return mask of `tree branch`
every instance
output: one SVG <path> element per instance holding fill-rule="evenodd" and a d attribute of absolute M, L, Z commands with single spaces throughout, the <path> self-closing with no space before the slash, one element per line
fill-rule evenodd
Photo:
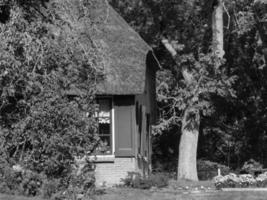
<path fill-rule="evenodd" d="M 170 43 L 168 40 L 169 39 L 163 38 L 161 41 L 164 46 L 169 52 L 172 56 L 174 59 L 177 55 L 177 52 L 174 48 Z"/>
<path fill-rule="evenodd" d="M 164 46 L 176 61 L 177 57 L 178 59 L 178 54 L 177 52 L 172 45 L 168 40 L 169 39 L 163 38 L 161 41 Z M 194 79 L 194 76 L 193 75 L 187 67 L 182 67 L 181 72 L 185 81 L 188 85 L 192 83 Z"/>

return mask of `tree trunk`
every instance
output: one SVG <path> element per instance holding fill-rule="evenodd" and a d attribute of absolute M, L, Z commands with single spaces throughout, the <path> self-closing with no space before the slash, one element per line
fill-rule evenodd
<path fill-rule="evenodd" d="M 197 170 L 197 150 L 199 131 L 200 118 L 199 114 L 199 110 L 190 108 L 185 110 L 182 122 L 182 127 L 181 131 L 182 133 L 180 141 L 179 149 L 179 153 L 177 175 L 177 179 L 184 179 L 189 180 L 198 181 Z M 223 41 L 223 7 L 222 0 L 217 0 L 217 4 L 214 8 L 212 15 L 212 20 L 213 42 L 213 51 L 219 56 L 217 57 L 223 58 L 224 54 Z M 174 59 L 178 56 L 176 50 L 172 46 L 167 39 L 163 38 L 162 43 L 169 52 L 170 52 Z M 182 73 L 185 80 L 186 84 L 191 84 L 192 80 L 190 73 L 188 73 L 187 69 L 181 69 Z"/>
<path fill-rule="evenodd" d="M 261 49 L 261 52 L 259 52 L 263 54 L 264 67 L 267 63 L 267 26 L 266 19 L 263 19 L 260 17 L 261 13 L 266 13 L 267 7 L 267 0 L 255 0 L 254 3 L 254 9 L 256 25 L 257 29 L 258 29 L 259 39 L 257 43 L 258 43 L 258 48 Z"/>
<path fill-rule="evenodd" d="M 177 180 L 182 179 L 187 180 L 198 181 L 197 170 L 197 149 L 199 130 L 199 111 L 195 109 L 190 109 L 190 108 L 185 110 L 182 122 L 181 134 L 182 133 L 179 146 L 178 168 L 177 169 Z M 162 43 L 165 47 L 170 53 L 175 60 L 177 53 L 167 39 L 163 38 Z M 183 68 L 181 71 L 186 84 L 191 84 L 193 80 L 193 77 L 187 69 Z"/>
<path fill-rule="evenodd" d="M 223 7 L 222 0 L 217 0 L 217 4 L 214 8 L 212 15 L 212 23 L 213 41 L 213 51 L 219 56 L 217 57 L 223 58 L 225 52 L 223 46 L 224 46 L 223 29 Z"/>
<path fill-rule="evenodd" d="M 177 178 L 178 180 L 181 179 L 187 180 L 198 181 L 197 168 L 197 148 L 199 132 L 199 112 L 196 110 L 186 110 L 184 115 L 183 118 L 181 131 L 182 133 L 180 140 L 179 151 L 178 167 Z"/>

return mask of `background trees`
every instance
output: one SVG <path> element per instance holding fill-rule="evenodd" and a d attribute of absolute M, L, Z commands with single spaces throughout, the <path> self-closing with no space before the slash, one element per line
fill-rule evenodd
<path fill-rule="evenodd" d="M 200 136 L 198 158 L 202 158 L 220 162 L 234 168 L 241 166 L 246 159 L 253 158 L 266 165 L 266 143 L 265 90 L 266 68 L 264 43 L 262 38 L 266 38 L 266 6 L 265 1 L 222 1 L 224 26 L 224 39 L 225 61 L 216 58 L 211 54 L 212 38 L 212 13 L 218 1 L 168 1 L 154 0 L 144 1 L 140 0 L 128 1 L 112 0 L 111 3 L 142 36 L 146 41 L 152 45 L 164 69 L 158 73 L 158 97 L 160 109 L 160 124 L 156 130 L 165 134 L 176 130 L 179 139 L 183 111 L 190 105 L 200 108 L 200 121 L 199 128 Z M 195 90 L 197 84 L 192 84 L 190 89 L 189 79 L 184 79 L 184 75 L 187 69 L 196 82 L 200 83 L 198 89 L 203 95 L 198 96 Z M 161 158 L 165 160 L 166 154 L 176 156 L 177 150 L 172 149 L 156 149 L 155 154 L 160 156 L 158 152 L 163 152 Z M 163 38 L 174 48 L 173 52 L 178 54 L 177 59 L 173 59 L 162 43 Z"/>

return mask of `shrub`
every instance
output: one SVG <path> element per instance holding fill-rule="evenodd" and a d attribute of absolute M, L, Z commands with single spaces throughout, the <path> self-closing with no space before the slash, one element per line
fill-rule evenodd
<path fill-rule="evenodd" d="M 67 177 L 63 179 L 56 179 L 47 181 L 43 186 L 43 197 L 50 198 L 55 200 L 68 199 L 75 200 L 79 197 L 84 198 L 90 197 L 90 196 L 95 194 L 95 177 L 94 170 L 95 168 L 92 162 L 86 157 L 82 159 L 82 163 L 76 159 L 72 169 L 72 173 Z"/>
<path fill-rule="evenodd" d="M 240 172 L 246 174 L 252 174 L 255 175 L 253 174 L 258 172 L 256 171 L 260 171 L 263 167 L 263 165 L 258 162 L 257 162 L 253 159 L 249 159 L 251 160 L 246 161 L 242 167 Z"/>
<path fill-rule="evenodd" d="M 68 192 L 74 193 L 72 194 L 77 195 L 89 196 L 93 194 L 95 190 L 95 179 L 94 172 L 95 166 L 88 157 L 84 157 L 81 159 L 77 159 L 75 160 L 76 162 L 71 174 L 68 190 Z"/>
<path fill-rule="evenodd" d="M 73 167 L 72 173 L 67 176 L 59 178 L 48 178 L 45 174 L 41 174 L 25 169 L 19 165 L 14 165 L 13 167 L 0 165 L 0 193 L 16 194 L 28 196 L 33 196 L 40 195 L 45 198 L 50 199 L 63 199 L 69 196 L 73 196 L 73 199 L 80 195 L 87 197 L 93 194 L 95 190 L 95 185 L 94 168 L 92 164 L 88 159 L 84 159 L 84 164 L 78 167 L 74 166 Z"/>
<path fill-rule="evenodd" d="M 123 182 L 126 187 L 138 188 L 141 189 L 148 189 L 152 187 L 155 187 L 160 188 L 168 186 L 168 184 L 169 178 L 163 174 L 151 174 L 150 176 L 146 177 L 142 177 L 140 173 L 134 172 L 128 172 L 128 176 L 124 179 L 122 179 Z"/>
<path fill-rule="evenodd" d="M 8 166 L 5 167 L 0 170 L 0 181 L 1 183 L 0 188 L 0 192 L 2 193 L 17 194 L 28 196 L 33 196 L 40 195 L 43 182 L 43 181 L 47 180 L 45 176 L 41 174 L 39 174 L 30 170 L 20 170 L 14 169 Z"/>
<path fill-rule="evenodd" d="M 1 42 L 0 46 L 5 46 L 10 45 L 10 48 L 18 49 L 17 41 L 20 41 L 21 48 L 25 50 L 20 57 L 13 54 L 16 53 L 1 49 L 0 56 L 6 54 L 6 57 L 0 57 L 0 127 L 0 142 L 1 152 L 7 157 L 9 162 L 19 163 L 27 168 L 40 173 L 44 173 L 48 176 L 52 177 L 56 176 L 59 177 L 69 173 L 74 159 L 73 155 L 83 155 L 92 150 L 97 140 L 95 135 L 96 131 L 96 126 L 95 119 L 92 117 L 94 112 L 94 105 L 93 101 L 95 92 L 95 85 L 92 79 L 96 79 L 96 74 L 89 64 L 89 60 L 82 59 L 83 51 L 76 43 L 79 41 L 68 40 L 71 37 L 80 33 L 73 33 L 68 30 L 62 30 L 64 33 L 65 41 L 60 44 L 50 36 L 51 32 L 43 23 L 39 21 L 29 22 L 25 20 L 14 11 L 20 12 L 19 8 L 14 8 L 10 23 L 5 24 L 5 31 L 1 32 Z M 32 67 L 33 62 L 36 66 L 36 72 Z M 42 49 L 42 52 L 32 50 Z M 26 34 L 29 38 L 24 40 Z M 10 33 L 9 37 L 4 36 Z M 6 68 L 6 72 L 2 70 Z"/>
<path fill-rule="evenodd" d="M 89 16 L 89 11 L 92 1 L 83 0 L 49 1 L 49 6 L 43 6 L 42 0 L 30 1 L 21 1 L 12 0 L 8 1 L 1 1 L 2 5 L 7 5 L 10 10 L 8 20 L 0 24 L 0 147 L 0 157 L 5 164 L 0 164 L 0 188 L 2 192 L 17 193 L 32 196 L 42 193 L 46 196 L 50 196 L 57 191 L 65 191 L 76 185 L 75 178 L 84 184 L 82 189 L 86 190 L 93 185 L 94 181 L 87 182 L 79 177 L 75 177 L 72 173 L 72 167 L 75 156 L 84 156 L 93 151 L 98 141 L 96 133 L 97 124 L 94 117 L 95 109 L 94 99 L 96 90 L 96 83 L 101 74 L 103 55 L 99 53 L 100 45 L 91 45 L 91 30 L 95 27 Z M 21 166 L 22 171 L 17 171 L 11 167 L 15 166 Z M 84 40 L 89 41 L 84 49 Z"/>
<path fill-rule="evenodd" d="M 167 174 L 163 173 L 159 173 L 157 174 L 151 174 L 148 179 L 151 181 L 152 185 L 153 186 L 158 188 L 162 188 L 168 186 L 168 184 L 169 178 Z"/>
<path fill-rule="evenodd" d="M 12 170 L 13 169 L 8 166 L 1 166 L 0 169 L 0 193 L 14 194 L 14 192 L 19 190 L 19 185 L 21 182 L 21 173 L 16 172 Z"/>
<path fill-rule="evenodd" d="M 224 175 L 229 174 L 230 170 L 230 168 L 224 165 L 214 162 L 206 160 L 198 160 L 197 163 L 198 176 L 200 180 L 210 180 L 216 176 L 218 175 L 218 169 L 222 170 L 221 171 L 221 174 Z"/>
<path fill-rule="evenodd" d="M 230 188 L 240 187 L 241 185 L 240 179 L 239 178 L 236 174 L 232 173 L 228 174 L 230 175 L 222 176 L 218 176 L 214 178 L 215 182 L 215 187 L 218 189 L 231 187 Z"/>
<path fill-rule="evenodd" d="M 128 172 L 128 176 L 124 179 L 122 179 L 123 182 L 126 187 L 129 187 L 143 189 L 150 189 L 148 188 L 152 187 L 151 182 L 150 182 L 146 179 L 142 178 L 141 174 L 136 172 Z"/>
<path fill-rule="evenodd" d="M 266 172 L 262 174 L 255 178 L 253 175 L 249 174 L 242 174 L 238 176 L 238 175 L 231 173 L 229 175 L 223 176 L 218 176 L 214 178 L 216 188 L 218 189 L 225 188 L 237 188 L 256 187 L 267 187 L 267 174 Z"/>
<path fill-rule="evenodd" d="M 260 187 L 267 187 L 267 172 L 261 174 L 259 174 L 256 179 L 257 183 L 257 186 Z"/>
<path fill-rule="evenodd" d="M 59 191 L 60 191 L 59 186 L 60 188 L 60 180 L 58 179 L 53 179 L 51 180 L 45 180 L 43 183 L 42 188 L 42 192 L 41 196 L 45 198 L 45 199 L 49 199 L 53 196 L 57 196 Z"/>

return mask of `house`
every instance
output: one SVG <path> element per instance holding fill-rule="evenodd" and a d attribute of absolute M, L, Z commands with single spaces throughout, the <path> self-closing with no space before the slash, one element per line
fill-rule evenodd
<path fill-rule="evenodd" d="M 155 75 L 159 66 L 157 61 L 153 54 L 152 50 L 142 39 L 124 20 L 112 7 L 109 7 L 108 16 L 104 24 L 100 26 L 96 34 L 96 42 L 100 43 L 104 46 L 107 57 L 107 61 L 104 68 L 104 79 L 97 85 L 97 101 L 99 105 L 98 119 L 99 125 L 99 135 L 101 139 L 101 145 L 96 151 L 95 161 L 96 165 L 96 183 L 98 186 L 103 185 L 112 185 L 120 183 L 121 179 L 126 177 L 128 172 L 138 172 L 145 176 L 151 172 L 151 125 L 155 124 L 156 108 Z"/>

